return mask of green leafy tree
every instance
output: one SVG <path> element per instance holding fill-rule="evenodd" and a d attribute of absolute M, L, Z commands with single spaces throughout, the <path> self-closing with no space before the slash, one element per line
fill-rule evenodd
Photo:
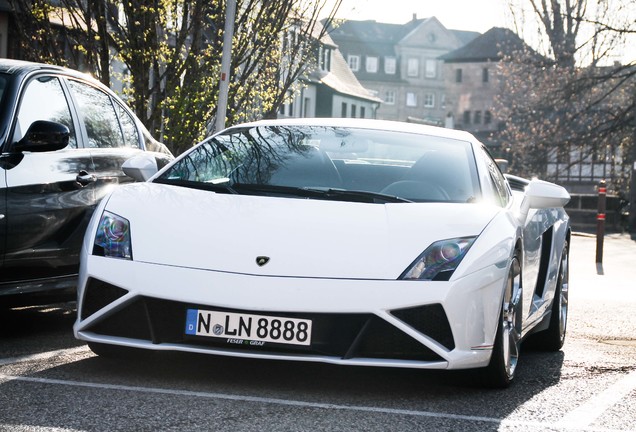
<path fill-rule="evenodd" d="M 14 10 L 15 21 L 19 34 L 34 36 L 23 39 L 24 57 L 31 60 L 44 61 L 79 68 L 93 73 L 108 86 L 116 78 L 127 83 L 126 98 L 144 124 L 177 155 L 211 132 L 210 127 L 216 114 L 225 13 L 225 3 L 221 0 L 23 0 L 11 0 Z M 241 121 L 274 116 L 279 106 L 289 97 L 300 77 L 314 64 L 318 43 L 324 32 L 318 21 L 327 0 L 237 0 L 237 5 L 230 77 L 230 91 L 226 122 L 230 125 Z M 118 74 L 112 67 L 117 61 L 125 66 L 124 74 Z M 338 0 L 328 15 L 332 18 L 340 5 Z"/>

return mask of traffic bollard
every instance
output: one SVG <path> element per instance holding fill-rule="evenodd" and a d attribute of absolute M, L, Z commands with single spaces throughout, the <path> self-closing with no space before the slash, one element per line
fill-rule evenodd
<path fill-rule="evenodd" d="M 603 246 L 605 231 L 606 207 L 606 184 L 605 180 L 601 180 L 598 189 L 598 210 L 597 217 L 596 248 L 596 258 L 597 270 L 599 274 L 602 274 L 603 250 Z"/>

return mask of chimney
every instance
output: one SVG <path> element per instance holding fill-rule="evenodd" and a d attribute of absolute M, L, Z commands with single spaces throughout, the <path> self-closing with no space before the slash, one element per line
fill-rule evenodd
<path fill-rule="evenodd" d="M 416 21 L 417 19 L 417 13 L 413 13 L 412 16 L 412 21 Z"/>

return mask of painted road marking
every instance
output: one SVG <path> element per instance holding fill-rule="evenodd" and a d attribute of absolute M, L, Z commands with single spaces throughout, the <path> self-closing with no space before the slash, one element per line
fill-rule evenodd
<path fill-rule="evenodd" d="M 247 402 L 315 409 L 338 410 L 379 414 L 386 414 L 474 422 L 483 422 L 496 424 L 504 426 L 525 426 L 534 427 L 542 430 L 555 427 L 554 423 L 535 421 L 521 421 L 488 417 L 464 415 L 426 411 L 362 406 L 333 404 L 251 396 L 245 396 L 208 392 L 169 389 L 150 387 L 119 385 L 43 378 L 5 375 L 0 373 L 0 382 L 16 381 L 41 384 L 56 385 L 116 391 L 126 391 L 140 393 L 146 393 L 185 397 L 193 397 L 243 402 Z M 602 428 L 596 428 L 562 425 L 561 430 L 572 430 L 588 432 L 626 432 L 621 430 Z"/>
<path fill-rule="evenodd" d="M 110 384 L 21 376 L 0 373 L 0 384 L 12 381 L 108 390 L 203 398 L 280 405 L 295 407 L 399 415 L 474 422 L 483 422 L 509 426 L 528 426 L 542 429 L 553 428 L 591 432 L 626 432 L 625 428 L 620 430 L 594 427 L 589 426 L 608 409 L 630 394 L 636 387 L 636 371 L 633 371 L 596 396 L 568 413 L 556 423 L 518 420 L 425 411 L 412 410 L 312 402 L 252 396 L 244 396 L 220 393 Z M 30 361 L 42 361 L 64 356 L 69 356 L 91 352 L 86 345 L 72 348 L 52 351 L 25 356 L 0 359 L 0 367 Z M 0 430 L 5 425 L 0 423 Z"/>
<path fill-rule="evenodd" d="M 632 371 L 602 392 L 568 413 L 556 424 L 559 427 L 567 427 L 571 428 L 586 427 L 590 425 L 608 409 L 620 401 L 636 389 L 636 371 Z"/>
<path fill-rule="evenodd" d="M 73 348 L 57 350 L 46 352 L 23 356 L 0 359 L 0 367 L 13 364 L 24 362 L 33 361 L 38 361 L 49 360 L 53 358 L 62 356 L 78 354 L 82 352 L 89 352 L 88 347 L 83 345 Z"/>

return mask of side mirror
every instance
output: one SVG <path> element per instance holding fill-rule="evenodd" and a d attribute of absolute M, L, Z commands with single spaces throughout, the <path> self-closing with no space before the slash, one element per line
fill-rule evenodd
<path fill-rule="evenodd" d="M 158 172 L 157 161 L 153 155 L 143 152 L 125 161 L 122 165 L 122 169 L 125 174 L 137 181 L 146 181 L 156 173 Z"/>
<path fill-rule="evenodd" d="M 14 150 L 18 152 L 30 151 L 31 152 L 46 152 L 59 150 L 65 148 L 68 144 L 70 136 L 70 132 L 68 127 L 60 123 L 42 120 L 37 120 L 31 124 L 24 137 L 14 145 Z"/>
<path fill-rule="evenodd" d="M 506 174 L 508 171 L 509 165 L 509 161 L 505 159 L 497 158 L 495 161 L 499 168 L 502 173 L 502 174 Z"/>
<path fill-rule="evenodd" d="M 566 189 L 561 186 L 548 182 L 536 179 L 532 179 L 525 188 L 524 197 L 519 212 L 519 217 L 520 221 L 525 222 L 530 209 L 537 209 L 558 208 L 563 207 L 570 201 L 570 196 Z"/>
<path fill-rule="evenodd" d="M 534 209 L 555 208 L 564 206 L 570 201 L 570 196 L 566 189 L 556 184 L 536 179 L 533 179 L 526 188 L 525 193 L 526 198 L 529 200 L 529 207 Z"/>

